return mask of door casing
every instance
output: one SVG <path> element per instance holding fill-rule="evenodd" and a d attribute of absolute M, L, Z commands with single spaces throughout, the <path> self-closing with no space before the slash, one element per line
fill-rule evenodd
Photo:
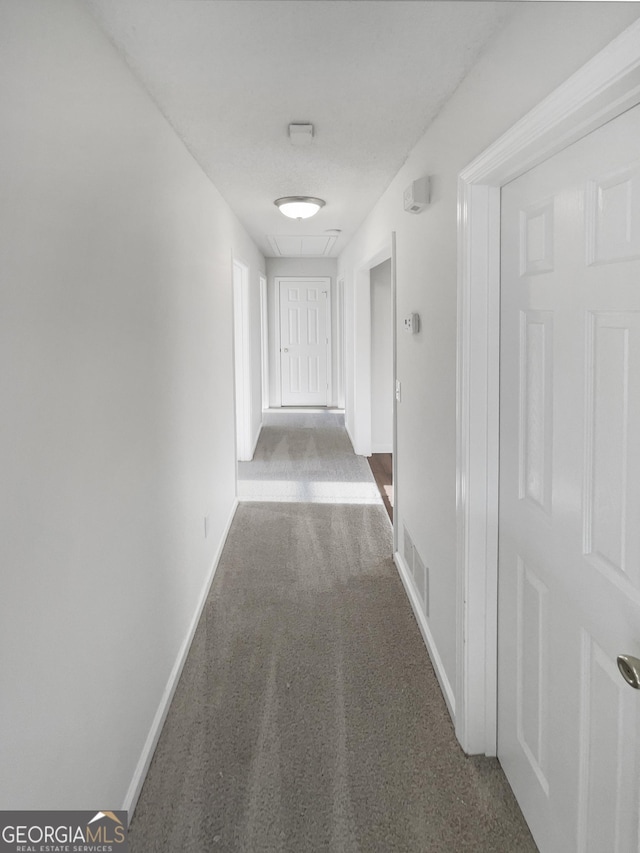
<path fill-rule="evenodd" d="M 235 387 L 236 441 L 236 460 L 241 461 L 249 461 L 253 455 L 251 436 L 252 408 L 251 395 L 251 344 L 249 306 L 249 266 L 234 258 L 232 262 L 233 311 L 234 321 L 234 353 Z"/>
<path fill-rule="evenodd" d="M 370 277 L 371 269 L 391 258 L 392 270 L 392 283 L 393 339 L 394 360 L 396 347 L 395 332 L 395 267 L 394 263 L 395 231 L 390 240 L 374 253 L 358 264 L 354 272 L 353 332 L 354 336 L 353 373 L 353 432 L 350 436 L 356 455 L 371 456 L 371 284 Z M 394 384 L 395 380 L 395 360 L 394 362 Z"/>
<path fill-rule="evenodd" d="M 268 310 L 267 279 L 265 275 L 259 274 L 260 292 L 261 330 L 261 370 L 262 392 L 262 407 L 263 411 L 269 408 L 269 349 L 268 326 Z"/>
<path fill-rule="evenodd" d="M 497 661 L 499 382 L 500 230 L 500 187 L 640 102 L 640 21 L 636 21 L 466 167 L 459 175 L 458 198 L 457 430 L 456 451 L 457 576 L 456 735 L 465 752 L 497 755 Z"/>
<path fill-rule="evenodd" d="M 347 364 L 345 353 L 345 368 L 352 370 L 353 386 L 352 410 L 346 412 L 345 424 L 355 452 L 359 455 L 371 455 L 371 295 L 370 270 L 386 260 L 391 259 L 392 340 L 393 360 L 393 381 L 395 389 L 397 380 L 397 301 L 396 232 L 392 231 L 385 241 L 374 251 L 356 263 L 350 296 L 352 300 L 352 314 L 350 318 L 353 339 L 351 352 L 352 362 Z M 394 393 L 393 410 L 392 479 L 394 486 L 393 552 L 398 551 L 398 525 L 401 488 L 398 481 L 397 410 L 397 398 Z M 353 423 L 353 434 L 349 428 L 350 415 Z"/>
<path fill-rule="evenodd" d="M 337 326 L 336 331 L 337 336 L 336 341 L 336 374 L 337 378 L 336 401 L 338 408 L 344 409 L 345 405 L 345 359 L 344 357 L 345 349 L 345 283 L 344 276 L 340 276 L 337 280 L 336 292 L 336 322 Z"/>
<path fill-rule="evenodd" d="M 295 281 L 309 284 L 316 283 L 327 287 L 327 334 L 328 338 L 327 353 L 327 407 L 332 406 L 333 396 L 332 378 L 333 366 L 332 348 L 333 350 L 332 307 L 331 278 L 319 276 L 279 276 L 274 279 L 275 287 L 275 310 L 274 320 L 276 352 L 276 356 L 274 360 L 276 388 L 276 399 L 273 403 L 275 407 L 282 407 L 282 377 L 280 353 L 281 349 L 280 304 L 280 293 L 281 283 Z"/>

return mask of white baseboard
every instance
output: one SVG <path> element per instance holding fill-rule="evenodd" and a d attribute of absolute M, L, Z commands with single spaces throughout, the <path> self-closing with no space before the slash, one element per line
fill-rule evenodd
<path fill-rule="evenodd" d="M 393 449 L 392 444 L 373 444 L 371 452 L 376 454 L 381 453 L 392 453 Z"/>
<path fill-rule="evenodd" d="M 239 500 L 235 499 L 211 567 L 202 589 L 196 609 L 170 674 L 133 776 L 122 807 L 128 814 L 130 822 L 133 815 L 168 712 L 197 627 L 215 575 L 224 546 L 238 505 Z"/>
<path fill-rule="evenodd" d="M 343 407 L 329 405 L 320 407 L 318 406 L 287 406 L 271 407 L 263 409 L 263 413 L 278 414 L 309 414 L 320 413 L 343 414 L 345 411 Z"/>
<path fill-rule="evenodd" d="M 359 455 L 355 448 L 355 442 L 345 418 L 345 429 L 347 433 L 348 437 L 350 441 L 355 454 Z"/>
<path fill-rule="evenodd" d="M 434 639 L 423 611 L 417 594 L 414 588 L 411 573 L 401 554 L 397 550 L 394 554 L 394 561 L 404 586 L 430 657 L 447 706 L 455 727 L 455 695 L 446 673 Z"/>
<path fill-rule="evenodd" d="M 256 434 L 252 443 L 250 454 L 250 459 L 249 461 L 253 459 L 257 446 L 261 433 L 263 426 L 262 420 L 258 427 Z"/>

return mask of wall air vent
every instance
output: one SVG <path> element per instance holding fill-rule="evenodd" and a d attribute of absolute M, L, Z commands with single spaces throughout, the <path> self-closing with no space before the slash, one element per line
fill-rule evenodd
<path fill-rule="evenodd" d="M 413 562 L 414 546 L 410 535 L 404 526 L 404 545 L 403 554 L 405 562 L 410 571 L 413 573 Z"/>
<path fill-rule="evenodd" d="M 414 588 L 418 595 L 421 601 L 424 614 L 428 619 L 429 615 L 429 569 L 423 562 L 405 526 L 403 529 L 403 556 L 407 567 L 411 573 Z"/>

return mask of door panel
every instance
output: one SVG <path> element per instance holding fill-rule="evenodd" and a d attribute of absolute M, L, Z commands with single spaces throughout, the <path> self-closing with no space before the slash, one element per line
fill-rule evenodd
<path fill-rule="evenodd" d="M 640 266 L 640 170 L 639 166 L 640 108 L 635 108 L 509 184 L 502 192 L 502 226 L 500 478 L 498 754 L 542 853 L 577 851 L 639 851 L 640 693 L 624 683 L 615 661 L 620 652 L 640 657 Z"/>
<path fill-rule="evenodd" d="M 328 331 L 329 297 L 327 283 L 321 286 L 303 282 L 292 282 L 280 281 L 281 379 L 282 406 L 304 406 L 313 405 L 326 406 L 328 402 L 329 338 Z"/>

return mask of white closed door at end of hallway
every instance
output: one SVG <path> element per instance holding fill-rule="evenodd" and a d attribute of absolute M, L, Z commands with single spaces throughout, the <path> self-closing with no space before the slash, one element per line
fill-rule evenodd
<path fill-rule="evenodd" d="M 640 656 L 640 107 L 633 108 L 504 187 L 502 196 L 501 377 L 499 564 L 499 623 L 498 756 L 542 853 L 638 853 L 640 846 L 640 691 L 627 682 L 617 666 L 618 655 Z"/>
<path fill-rule="evenodd" d="M 328 406 L 329 342 L 328 328 L 329 300 L 328 285 L 301 281 L 280 281 L 280 348 L 281 370 L 281 402 L 283 406 Z"/>

